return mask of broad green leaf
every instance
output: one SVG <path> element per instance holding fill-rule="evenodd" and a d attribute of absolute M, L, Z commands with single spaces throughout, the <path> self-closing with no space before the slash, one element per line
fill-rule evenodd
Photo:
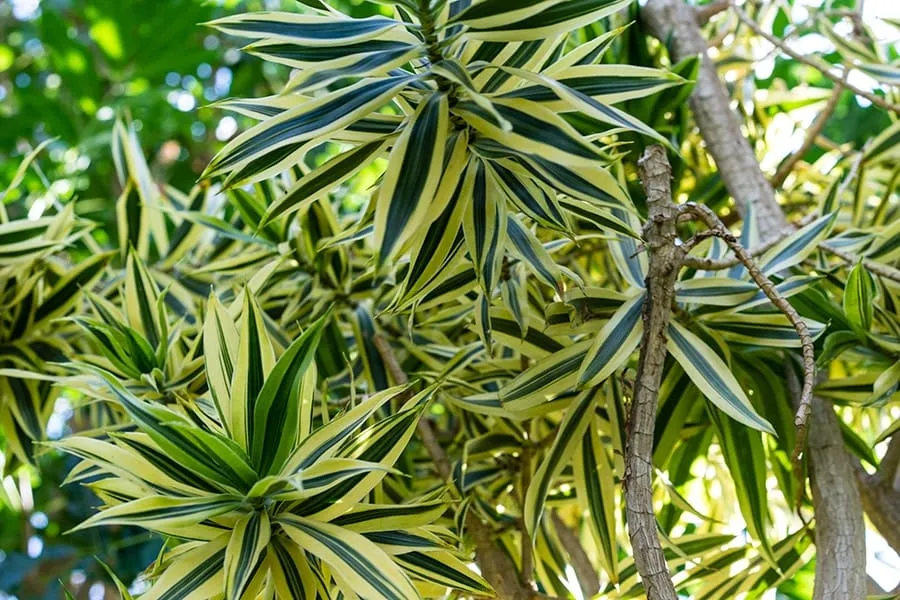
<path fill-rule="evenodd" d="M 231 432 L 231 389 L 240 341 L 234 322 L 216 297 L 211 294 L 207 304 L 207 313 L 203 328 L 203 340 L 207 383 L 226 431 Z"/>
<path fill-rule="evenodd" d="M 424 225 L 423 220 L 440 183 L 444 159 L 444 153 L 449 127 L 448 99 L 444 93 L 434 93 L 421 103 L 395 144 L 388 159 L 391 166 L 386 173 L 378 194 L 375 219 L 375 244 L 378 249 L 379 266 L 390 259 L 416 230 Z"/>
<path fill-rule="evenodd" d="M 756 411 L 728 366 L 710 347 L 697 336 L 675 321 L 671 321 L 669 325 L 667 347 L 669 351 L 682 367 L 693 382 L 709 400 L 726 414 L 737 421 L 754 429 L 774 434 L 772 426 L 762 417 Z"/>
<path fill-rule="evenodd" d="M 259 510 L 240 518 L 233 527 L 227 547 L 224 561 L 225 581 L 225 598 L 229 600 L 240 600 L 252 578 L 255 569 L 262 559 L 271 536 L 270 521 L 267 511 Z"/>
<path fill-rule="evenodd" d="M 877 289 L 875 281 L 861 261 L 850 270 L 844 291 L 843 300 L 843 310 L 849 322 L 861 332 L 867 332 L 871 329 L 874 311 L 874 306 Z"/>
<path fill-rule="evenodd" d="M 197 600 L 213 598 L 222 594 L 224 578 L 223 568 L 229 534 L 224 534 L 219 537 L 180 554 L 177 558 L 163 573 L 147 593 L 142 596 L 142 600 Z"/>
<path fill-rule="evenodd" d="M 482 596 L 494 597 L 495 593 L 488 583 L 478 574 L 449 552 L 444 550 L 426 552 L 416 551 L 401 554 L 395 557 L 396 562 L 414 577 L 440 585 Z"/>
<path fill-rule="evenodd" d="M 741 281 L 725 277 L 701 277 L 676 282 L 676 301 L 694 304 L 721 306 L 735 306 L 751 299 L 755 296 L 759 288 L 754 283 L 747 281 Z"/>
<path fill-rule="evenodd" d="M 596 404 L 598 390 L 592 389 L 582 393 L 578 399 L 569 406 L 561 422 L 553 443 L 536 470 L 525 496 L 523 519 L 533 542 L 543 513 L 548 492 L 553 481 L 568 462 L 575 451 L 580 445 L 585 432 L 592 421 L 591 415 Z"/>
<path fill-rule="evenodd" d="M 574 478 L 578 502 L 598 549 L 603 567 L 611 581 L 615 583 L 618 579 L 618 547 L 616 535 L 615 504 L 615 485 L 612 468 L 607 451 L 601 442 L 598 431 L 598 420 L 595 416 L 574 451 L 573 460 Z"/>
<path fill-rule="evenodd" d="M 279 537 L 274 537 L 269 545 L 267 555 L 267 562 L 277 597 L 289 598 L 299 600 L 313 600 L 317 597 L 316 586 L 316 580 L 304 550 L 290 540 Z"/>
<path fill-rule="evenodd" d="M 579 368 L 594 340 L 587 339 L 573 344 L 543 358 L 502 387 L 498 396 L 504 408 L 514 413 L 532 408 L 543 403 L 555 395 L 575 387 Z"/>
<path fill-rule="evenodd" d="M 325 325 L 330 317 L 327 313 L 306 329 L 300 337 L 291 344 L 278 360 L 267 377 L 255 401 L 249 429 L 250 435 L 248 442 L 251 460 L 259 473 L 273 474 L 279 471 L 296 444 L 298 438 L 308 433 L 311 422 L 315 376 L 314 356 Z"/>
<path fill-rule="evenodd" d="M 463 220 L 463 226 L 466 244 L 475 267 L 479 282 L 486 297 L 490 299 L 499 280 L 503 248 L 507 232 L 506 204 L 495 190 L 493 183 L 489 178 L 483 161 L 477 160 L 471 162 L 466 177 L 473 179 L 472 196 Z"/>
<path fill-rule="evenodd" d="M 615 372 L 630 356 L 640 341 L 643 329 L 642 322 L 642 314 L 645 298 L 645 294 L 638 294 L 625 302 L 597 333 L 579 369 L 577 382 L 581 386 L 586 386 L 599 384 Z"/>
<path fill-rule="evenodd" d="M 257 399 L 265 383 L 275 364 L 274 350 L 266 328 L 262 310 L 252 293 L 245 293 L 239 344 L 231 385 L 231 411 L 229 420 L 232 437 L 237 444 L 248 451 L 251 449 L 251 431 Z"/>
<path fill-rule="evenodd" d="M 510 215 L 507 219 L 507 237 L 518 255 L 540 279 L 559 293 L 563 294 L 562 283 L 562 275 L 559 267 L 533 233 L 521 223 L 520 219 L 515 215 Z"/>
<path fill-rule="evenodd" d="M 267 209 L 260 224 L 262 226 L 281 217 L 303 209 L 328 194 L 332 190 L 352 177 L 382 153 L 388 143 L 384 141 L 374 141 L 341 153 L 303 176 Z"/>
<path fill-rule="evenodd" d="M 824 240 L 831 230 L 838 215 L 837 211 L 818 219 L 798 230 L 769 250 L 759 259 L 760 270 L 767 275 L 777 273 L 801 262 L 814 251 L 819 243 Z"/>
<path fill-rule="evenodd" d="M 414 76 L 368 79 L 363 80 L 353 85 L 304 102 L 262 122 L 238 136 L 224 147 L 211 162 L 204 174 L 205 178 L 243 169 L 253 161 L 260 161 L 287 146 L 301 144 L 341 129 L 373 112 L 393 98 L 395 94 L 415 80 Z M 241 171 L 241 176 L 250 182 L 257 173 L 271 169 L 271 164 Z M 290 154 L 283 162 L 286 169 L 294 160 Z"/>
<path fill-rule="evenodd" d="M 209 518 L 225 514 L 238 509 L 241 505 L 241 498 L 231 495 L 222 494 L 209 496 L 187 497 L 150 496 L 108 508 L 82 522 L 73 531 L 96 526 L 119 525 L 134 525 L 153 530 L 160 527 L 170 527 L 187 526 L 199 523 Z"/>
<path fill-rule="evenodd" d="M 474 5 L 458 14 L 451 22 L 466 25 L 466 35 L 473 39 L 489 41 L 507 41 L 530 40 L 553 37 L 565 34 L 621 10 L 630 4 L 632 0 L 528 0 L 524 2 L 516 2 L 509 0 L 488 0 Z"/>
<path fill-rule="evenodd" d="M 305 47 L 322 48 L 332 47 L 355 43 L 379 37 L 384 33 L 400 26 L 401 22 L 381 17 L 373 17 L 362 19 L 338 19 L 333 16 L 302 14 L 287 12 L 268 11 L 270 12 L 252 12 L 234 15 L 213 21 L 207 24 L 225 33 L 246 38 L 279 41 Z"/>
<path fill-rule="evenodd" d="M 459 101 L 453 111 L 460 115 L 478 132 L 488 138 L 517 151 L 539 155 L 544 159 L 558 162 L 564 165 L 588 166 L 604 159 L 599 149 L 588 142 L 570 125 L 552 111 L 540 104 L 521 99 L 493 99 L 493 112 L 486 111 L 474 101 Z M 511 127 L 508 131 L 495 123 L 494 111 L 501 116 Z"/>

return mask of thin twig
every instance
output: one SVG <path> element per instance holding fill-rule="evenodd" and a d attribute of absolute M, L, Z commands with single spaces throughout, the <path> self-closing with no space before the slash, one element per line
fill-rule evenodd
<path fill-rule="evenodd" d="M 721 222 L 716 214 L 707 206 L 694 203 L 687 203 L 679 207 L 682 211 L 693 215 L 725 242 L 745 267 L 751 278 L 767 297 L 788 319 L 797 332 L 801 342 L 804 372 L 803 384 L 795 418 L 795 426 L 797 430 L 797 439 L 791 459 L 798 479 L 802 481 L 802 456 L 805 449 L 808 429 L 808 423 L 815 383 L 815 361 L 813 340 L 807 325 L 793 306 L 777 292 L 772 281 L 761 272 L 750 254 Z"/>
<path fill-rule="evenodd" d="M 854 264 L 861 261 L 866 270 L 873 274 L 880 276 L 898 283 L 900 283 L 900 270 L 881 263 L 862 258 L 855 254 L 829 246 L 827 243 L 820 243 L 817 247 L 841 259 L 848 264 Z"/>
<path fill-rule="evenodd" d="M 737 5 L 732 2 L 732 7 L 740 20 L 758 35 L 765 39 L 784 53 L 795 60 L 820 71 L 822 75 L 836 83 L 842 85 L 855 94 L 868 100 L 873 104 L 890 111 L 900 113 L 900 105 L 895 104 L 845 81 L 847 74 L 837 75 L 831 71 L 832 65 L 819 60 L 802 55 L 791 48 L 781 40 L 765 31 Z"/>
<path fill-rule="evenodd" d="M 787 177 L 793 170 L 795 166 L 815 144 L 816 139 L 823 130 L 835 110 L 844 89 L 844 84 L 835 84 L 832 93 L 825 106 L 808 129 L 803 144 L 782 163 L 770 181 L 773 188 L 779 188 Z"/>
<path fill-rule="evenodd" d="M 900 270 L 885 264 L 870 260 L 856 254 L 829 246 L 826 240 L 817 244 L 818 248 L 839 258 L 848 264 L 855 264 L 861 261 L 864 267 L 872 274 L 900 283 Z M 714 271 L 727 269 L 744 262 L 737 256 L 719 259 L 708 258 L 686 255 L 683 261 L 684 266 L 700 270 Z M 746 252 L 752 257 L 756 257 L 764 253 L 791 235 L 794 231 L 788 231 Z M 807 224 L 805 219 L 800 225 Z"/>
<path fill-rule="evenodd" d="M 594 566 L 582 545 L 576 533 L 566 525 L 555 509 L 551 514 L 551 519 L 561 544 L 568 554 L 584 598 L 593 598 L 600 589 L 600 581 Z"/>
<path fill-rule="evenodd" d="M 720 259 L 699 257 L 688 255 L 684 257 L 684 266 L 690 267 L 700 270 L 706 270 L 711 271 L 727 269 L 742 263 L 741 257 L 736 256 Z M 769 250 L 788 236 L 790 232 L 784 235 L 773 239 L 752 249 L 747 252 L 753 257 L 759 256 Z"/>
<path fill-rule="evenodd" d="M 466 530 L 471 534 L 476 546 L 476 561 L 481 572 L 501 598 L 513 600 L 548 600 L 547 597 L 522 584 L 519 580 L 513 563 L 507 554 L 496 545 L 494 533 L 489 526 L 478 518 L 474 511 L 470 509 L 466 515 Z M 452 480 L 452 465 L 439 441 L 432 423 L 424 417 L 418 421 L 417 428 L 420 439 L 431 457 L 437 471 L 446 483 Z M 388 340 L 377 333 L 372 340 L 395 383 L 404 384 L 408 382 L 408 376 L 400 365 Z"/>

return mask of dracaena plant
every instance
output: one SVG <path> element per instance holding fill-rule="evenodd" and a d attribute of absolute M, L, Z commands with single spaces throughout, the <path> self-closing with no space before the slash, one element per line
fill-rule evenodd
<path fill-rule="evenodd" d="M 245 51 L 294 70 L 277 95 L 220 103 L 257 122 L 214 157 L 202 181 L 185 192 L 155 183 L 133 127 L 115 124 L 112 151 L 122 192 L 116 204 L 117 254 L 99 285 L 61 311 L 86 334 L 72 347 L 61 345 L 81 375 L 66 381 L 115 411 L 118 418 L 57 445 L 84 460 L 68 478 L 91 487 L 104 504 L 84 525 L 136 525 L 166 538 L 165 551 L 146 572 L 149 598 L 399 598 L 495 595 L 519 599 L 574 596 L 573 568 L 583 596 L 674 598 L 674 593 L 719 599 L 779 587 L 812 562 L 812 539 L 793 513 L 809 511 L 796 400 L 811 399 L 815 353 L 822 377 L 816 395 L 846 406 L 838 441 L 874 468 L 879 462 L 872 446 L 897 432 L 884 409 L 899 398 L 897 250 L 896 123 L 859 151 L 828 150 L 821 171 L 787 191 L 799 224 L 783 233 L 759 229 L 754 198 L 729 199 L 686 111 L 689 83 L 708 64 L 689 55 L 668 70 L 616 64 L 632 55 L 646 63 L 644 33 L 623 26 L 625 0 L 395 0 L 379 16 L 356 20 L 321 2 L 306 0 L 296 12 L 249 13 L 220 19 L 211 25 L 248 41 Z M 672 143 L 644 154 L 676 168 L 638 186 L 634 150 L 660 135 Z M 670 574 L 646 568 L 650 551 L 676 575 L 668 597 L 652 581 Z M 29 380 L 24 370 L 3 369 L 0 376 Z M 632 504 L 634 490 L 645 493 L 644 511 Z M 757 110 L 747 129 L 768 126 Z M 666 50 L 651 43 L 652 64 Z"/>
<path fill-rule="evenodd" d="M 84 459 L 69 480 L 86 482 L 105 502 L 103 509 L 80 526 L 135 525 L 182 541 L 161 556 L 152 587 L 142 598 L 255 598 L 267 588 L 281 598 L 332 597 L 339 592 L 370 598 L 406 599 L 420 597 L 420 591 L 450 587 L 481 595 L 491 589 L 457 557 L 450 531 L 433 523 L 447 511 L 448 503 L 436 493 L 401 504 L 370 502 L 370 492 L 387 476 L 410 439 L 434 388 L 413 395 L 408 387 L 392 388 L 359 400 L 324 422 L 317 410 L 317 372 L 314 355 L 328 315 L 313 323 L 284 350 L 266 334 L 267 323 L 253 294 L 244 293 L 238 321 L 212 296 L 204 326 L 204 353 L 208 388 L 216 407 L 211 419 L 197 422 L 149 397 L 139 397 L 107 370 L 89 367 L 136 426 L 135 431 L 111 432 L 104 438 L 73 436 L 59 443 L 60 448 Z M 395 406 L 388 416 L 382 409 Z"/>
<path fill-rule="evenodd" d="M 380 274 L 396 264 L 395 258 L 410 253 L 411 263 L 395 276 L 402 283 L 393 289 L 394 309 L 409 308 L 434 291 L 447 273 L 458 274 L 464 256 L 473 267 L 486 305 L 498 289 L 507 254 L 527 265 L 555 290 L 564 288 L 563 276 L 528 226 L 531 222 L 572 237 L 576 220 L 588 219 L 604 230 L 634 232 L 621 215 L 633 210 L 629 197 L 608 168 L 616 161 L 616 151 L 602 132 L 628 130 L 655 137 L 656 133 L 611 104 L 648 95 L 685 82 L 667 71 L 596 63 L 619 31 L 600 36 L 588 44 L 573 47 L 568 31 L 611 14 L 630 4 L 625 0 L 511 3 L 507 2 L 424 1 L 394 3 L 394 17 L 350 18 L 325 5 L 303 13 L 248 13 L 214 21 L 211 25 L 226 33 L 251 39 L 246 50 L 266 60 L 291 66 L 297 71 L 280 95 L 224 102 L 223 106 L 261 121 L 234 139 L 211 161 L 206 177 L 225 176 L 226 186 L 251 183 L 292 168 L 329 141 L 339 144 L 339 152 L 317 167 L 289 175 L 288 188 L 268 205 L 256 224 L 259 228 L 309 207 L 379 158 L 388 159 L 372 191 L 369 208 L 360 214 L 350 232 L 356 236 L 373 235 L 374 273 Z M 588 137 L 576 128 L 575 121 L 593 131 Z"/>

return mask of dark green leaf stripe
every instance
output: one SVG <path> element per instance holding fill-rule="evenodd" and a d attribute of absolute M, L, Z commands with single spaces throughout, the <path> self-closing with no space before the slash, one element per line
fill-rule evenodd
<path fill-rule="evenodd" d="M 519 160 L 521 164 L 530 170 L 537 178 L 553 188 L 577 198 L 602 202 L 612 206 L 623 206 L 622 200 L 590 182 L 575 171 L 565 166 L 542 158 L 536 155 L 529 155 L 526 160 Z"/>
<path fill-rule="evenodd" d="M 489 198 L 486 172 L 484 163 L 480 160 L 475 162 L 474 184 L 470 207 L 471 230 L 467 229 L 467 235 L 470 230 L 475 235 L 471 240 L 467 238 L 472 254 L 473 261 L 479 270 L 482 284 L 486 294 L 490 297 L 499 275 L 497 268 L 500 234 L 504 225 L 499 221 L 500 211 L 496 199 Z"/>
<path fill-rule="evenodd" d="M 766 487 L 766 458 L 761 434 L 739 424 L 712 407 L 708 407 L 720 441 L 727 466 L 734 482 L 741 511 L 747 523 L 751 536 L 761 543 L 763 552 L 774 562 L 774 555 L 766 537 L 766 524 L 768 520 L 768 493 Z"/>
<path fill-rule="evenodd" d="M 522 42 L 513 54 L 503 64 L 510 67 L 517 68 L 524 67 L 538 52 L 545 45 L 545 40 L 540 39 Z M 507 72 L 497 69 L 481 87 L 481 92 L 486 94 L 495 92 L 505 83 L 510 79 L 511 75 Z"/>
<path fill-rule="evenodd" d="M 509 335 L 510 337 L 521 338 L 531 345 L 544 349 L 551 353 L 561 350 L 565 347 L 556 340 L 537 329 L 530 327 L 527 330 L 524 337 L 522 337 L 517 323 L 513 320 L 492 316 L 491 319 L 491 326 L 492 330 Z"/>
<path fill-rule="evenodd" d="M 567 2 L 557 2 L 531 17 L 524 20 L 503 25 L 499 27 L 492 27 L 493 30 L 515 30 L 549 26 L 558 24 L 608 8 L 626 4 L 619 0 L 571 0 Z"/>
<path fill-rule="evenodd" d="M 558 123 L 551 122 L 536 118 L 532 115 L 511 106 L 497 103 L 494 107 L 496 111 L 503 118 L 510 123 L 513 132 L 520 137 L 541 142 L 562 152 L 585 159 L 596 160 L 602 159 L 599 152 L 592 149 L 590 145 L 566 132 Z M 462 101 L 457 103 L 456 110 L 471 114 L 491 123 L 495 118 L 488 111 L 472 101 Z"/>
<path fill-rule="evenodd" d="M 764 256 L 760 266 L 761 270 L 767 274 L 778 272 L 801 261 L 814 250 L 816 242 L 827 234 L 834 224 L 838 214 L 836 210 L 835 212 L 820 218 L 799 230 Z"/>
<path fill-rule="evenodd" d="M 610 76 L 590 76 L 563 78 L 557 80 L 562 84 L 588 96 L 597 96 L 641 91 L 647 89 L 652 89 L 666 83 L 675 83 L 670 79 L 641 76 L 608 75 Z M 548 87 L 536 85 L 522 87 L 505 93 L 500 97 L 521 98 L 539 102 L 550 102 L 558 100 L 556 93 Z"/>
<path fill-rule="evenodd" d="M 625 310 L 622 314 L 616 313 L 610 320 L 616 322 L 615 328 L 601 344 L 597 349 L 592 348 L 593 354 L 589 354 L 591 360 L 584 366 L 584 370 L 580 378 L 581 383 L 589 381 L 610 363 L 623 346 L 628 338 L 632 336 L 635 329 L 641 322 L 644 300 L 644 296 L 642 293 L 639 298 L 631 304 L 625 306 Z"/>
<path fill-rule="evenodd" d="M 590 416 L 595 403 L 595 393 L 593 389 L 581 394 L 577 401 L 568 407 L 550 450 L 541 463 L 526 494 L 524 520 L 533 540 L 538 529 L 543 513 L 548 491 L 553 480 L 569 460 L 573 451 L 580 441 L 592 420 Z"/>
<path fill-rule="evenodd" d="M 740 420 L 745 424 L 765 432 L 774 433 L 771 425 L 757 414 L 746 398 L 737 396 L 739 385 L 726 367 L 722 373 L 711 364 L 704 354 L 715 355 L 714 351 L 697 338 L 690 342 L 679 326 L 669 323 L 668 334 L 670 351 L 677 351 L 676 357 L 681 365 L 691 377 L 695 384 L 702 388 L 701 383 L 705 382 L 715 395 L 709 398 L 724 411 L 729 412 L 729 416 Z M 724 377 L 726 373 L 733 379 L 732 384 L 738 388 L 734 389 Z M 695 380 L 694 372 L 704 380 L 702 382 Z M 705 346 L 702 350 L 699 345 Z"/>
<path fill-rule="evenodd" d="M 504 405 L 538 392 L 565 377 L 576 373 L 588 350 L 592 340 L 584 340 L 566 348 L 540 361 L 501 390 L 501 399 Z M 542 366 L 544 362 L 550 363 L 548 367 Z"/>
<path fill-rule="evenodd" d="M 431 165 L 443 163 L 446 132 L 441 130 L 441 124 L 446 121 L 447 99 L 443 94 L 432 94 L 420 109 L 412 123 L 407 125 L 409 138 L 402 156 L 391 155 L 391 160 L 396 162 L 396 169 L 403 169 L 389 202 L 386 218 L 385 230 L 379 254 L 379 260 L 383 261 L 393 252 L 417 209 L 421 210 L 420 203 L 425 202 L 423 191 L 429 189 L 433 191 L 437 185 L 436 175 Z M 430 164 L 422 164 L 426 160 Z"/>
<path fill-rule="evenodd" d="M 299 426 L 302 380 L 313 359 L 326 322 L 330 317 L 326 315 L 315 322 L 291 345 L 279 359 L 266 379 L 249 418 L 251 458 L 259 473 L 273 473 L 279 470 L 293 448 Z"/>
<path fill-rule="evenodd" d="M 555 0 L 485 0 L 458 12 L 451 22 L 465 22 L 496 17 L 508 18 L 511 12 L 519 10 L 528 14 L 533 14 L 553 4 Z"/>
<path fill-rule="evenodd" d="M 246 48 L 249 52 L 269 57 L 285 59 L 293 61 L 307 63 L 328 62 L 356 55 L 403 50 L 407 50 L 415 46 L 406 42 L 374 39 L 355 43 L 323 46 L 315 46 L 281 42 L 256 45 Z"/>
<path fill-rule="evenodd" d="M 333 524 L 347 527 L 371 521 L 376 527 L 378 521 L 384 519 L 392 519 L 406 516 L 413 525 L 417 525 L 415 517 L 419 515 L 431 513 L 436 507 L 447 506 L 443 501 L 433 501 L 427 503 L 388 505 L 365 505 L 361 508 L 339 516 L 332 520 Z"/>
<path fill-rule="evenodd" d="M 298 143 L 309 139 L 322 130 L 332 129 L 350 114 L 381 98 L 387 99 L 415 78 L 410 76 L 403 78 L 385 78 L 368 81 L 331 93 L 324 102 L 319 102 L 311 109 L 304 111 L 293 109 L 284 113 L 285 118 L 275 123 L 264 122 L 249 131 L 255 132 L 239 145 L 230 150 L 226 148 L 212 162 L 207 171 L 218 171 L 227 170 L 261 153 L 268 153 L 288 143 Z M 290 117 L 287 113 L 295 113 Z"/>
<path fill-rule="evenodd" d="M 408 45 L 404 48 L 380 52 L 376 52 L 364 55 L 355 63 L 338 68 L 318 70 L 295 82 L 290 86 L 293 91 L 308 91 L 315 87 L 320 87 L 337 79 L 379 74 L 390 68 L 414 59 L 421 51 L 420 46 Z"/>
<path fill-rule="evenodd" d="M 293 595 L 291 600 L 307 600 L 306 589 L 303 582 L 303 578 L 295 560 L 284 546 L 282 542 L 274 538 L 269 547 L 270 552 L 273 554 L 289 589 Z"/>
<path fill-rule="evenodd" d="M 556 200 L 536 184 L 527 185 L 524 180 L 508 169 L 494 161 L 490 166 L 493 174 L 497 177 L 501 188 L 506 192 L 513 203 L 529 216 L 541 224 L 562 231 L 568 231 L 568 224 L 558 205 Z"/>
<path fill-rule="evenodd" d="M 317 22 L 297 22 L 292 19 L 297 14 L 291 13 L 283 13 L 287 18 L 278 19 L 279 13 L 263 13 L 273 19 L 252 18 L 253 12 L 235 19 L 222 19 L 211 24 L 232 34 L 261 39 L 273 36 L 300 39 L 307 43 L 316 41 L 332 45 L 339 44 L 341 40 L 373 35 L 397 26 L 398 22 L 391 19 L 376 17 L 365 19 L 335 19 L 331 18 Z"/>
<path fill-rule="evenodd" d="M 229 597 L 233 600 L 239 600 L 243 595 L 244 591 L 249 583 L 264 549 L 261 545 L 268 539 L 268 518 L 264 512 L 256 511 L 249 518 L 240 538 L 234 538 L 239 534 L 236 529 L 231 538 L 240 544 L 234 574 L 231 579 L 234 587 L 229 590 Z"/>
<path fill-rule="evenodd" d="M 557 266 L 546 253 L 544 257 L 539 256 L 536 248 L 543 252 L 543 248 L 530 230 L 526 229 L 515 216 L 509 216 L 507 220 L 507 234 L 515 249 L 541 279 L 552 288 L 559 288 L 559 273 L 551 270 L 550 265 Z"/>
<path fill-rule="evenodd" d="M 483 594 L 492 594 L 493 590 L 483 581 L 457 561 L 441 560 L 441 556 L 435 556 L 430 553 L 415 551 L 398 555 L 395 560 L 415 575 L 427 581 L 431 581 L 440 585 L 449 585 Z M 459 563 L 458 567 L 455 563 Z"/>
<path fill-rule="evenodd" d="M 580 461 L 580 470 L 582 474 L 582 478 L 576 482 L 583 486 L 581 492 L 585 496 L 581 503 L 588 508 L 589 524 L 601 547 L 599 549 L 604 556 L 606 562 L 616 561 L 618 546 L 615 536 L 616 523 L 607 521 L 607 505 L 615 506 L 614 488 L 605 488 L 600 476 L 601 470 L 598 460 L 609 460 L 604 456 L 597 455 L 607 451 L 600 444 L 595 432 L 589 429 L 583 435 L 576 460 Z M 618 577 L 618 573 L 609 573 L 613 577 Z M 613 567 L 617 565 L 613 562 L 606 566 Z"/>
<path fill-rule="evenodd" d="M 400 600 L 405 600 L 401 589 L 373 565 L 366 556 L 349 544 L 328 534 L 324 531 L 315 527 L 308 520 L 291 518 L 287 522 L 326 547 L 364 579 L 386 598 L 396 598 Z"/>
<path fill-rule="evenodd" d="M 170 588 L 160 595 L 157 600 L 184 600 L 189 597 L 194 591 L 221 571 L 223 566 L 225 555 L 225 547 L 205 559 L 185 576 L 175 585 Z"/>
<path fill-rule="evenodd" d="M 74 269 L 67 274 L 53 289 L 35 311 L 34 320 L 35 324 L 48 319 L 61 316 L 65 310 L 77 297 L 79 291 L 83 288 L 89 288 L 92 282 L 101 275 L 112 253 L 104 253 L 95 255 L 83 261 Z"/>

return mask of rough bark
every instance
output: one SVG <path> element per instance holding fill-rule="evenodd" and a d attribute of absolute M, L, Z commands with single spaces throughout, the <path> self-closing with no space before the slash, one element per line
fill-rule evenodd
<path fill-rule="evenodd" d="M 678 211 L 671 198 L 671 171 L 663 147 L 656 145 L 648 148 L 639 162 L 641 181 L 647 193 L 648 219 L 642 234 L 649 256 L 649 264 L 643 313 L 644 328 L 640 345 L 640 353 L 634 393 L 628 422 L 624 481 L 627 524 L 636 566 L 649 600 L 675 600 L 677 596 L 665 559 L 658 534 L 652 499 L 653 466 L 651 461 L 660 382 L 667 353 L 666 330 L 674 299 L 674 288 L 682 257 L 677 241 L 676 226 Z"/>
<path fill-rule="evenodd" d="M 865 570 L 865 528 L 862 516 L 863 509 L 859 492 L 848 475 L 852 477 L 853 469 L 851 458 L 845 449 L 837 419 L 830 404 L 818 399 L 812 405 L 809 426 L 810 479 L 816 524 L 815 535 L 817 559 L 813 600 L 866 598 L 867 582 Z"/>
<path fill-rule="evenodd" d="M 774 196 L 773 190 L 759 166 L 752 148 L 742 133 L 739 118 L 731 109 L 728 96 L 712 61 L 706 53 L 707 43 L 696 21 L 693 9 L 681 0 L 651 0 L 642 11 L 641 18 L 659 40 L 671 40 L 671 51 L 675 60 L 698 54 L 703 58 L 690 104 L 702 136 L 739 211 L 745 215 L 748 204 L 753 206 L 763 243 L 778 236 L 788 228 L 788 223 Z M 844 447 L 836 417 L 828 404 L 814 397 L 809 432 L 809 469 L 818 474 L 812 490 L 816 517 L 816 538 L 817 560 L 815 591 L 815 600 L 862 600 L 866 594 L 865 547 L 856 540 L 864 540 L 865 528 L 858 492 L 854 485 L 854 469 Z"/>

